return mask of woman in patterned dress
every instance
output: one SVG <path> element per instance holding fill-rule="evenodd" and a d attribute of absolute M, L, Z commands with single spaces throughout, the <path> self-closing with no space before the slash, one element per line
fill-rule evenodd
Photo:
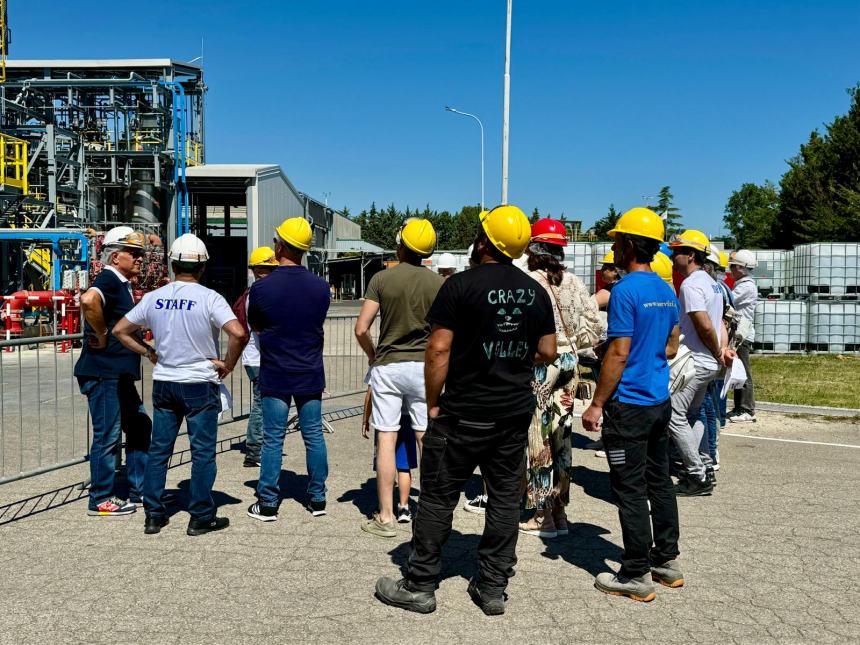
<path fill-rule="evenodd" d="M 533 384 L 537 405 L 529 430 L 527 482 L 527 508 L 535 508 L 535 515 L 528 521 L 520 524 L 520 532 L 544 538 L 551 538 L 568 533 L 565 508 L 569 502 L 573 402 L 577 385 L 577 350 L 583 346 L 590 346 L 601 334 L 603 326 L 596 304 L 579 278 L 566 270 L 563 261 L 567 241 L 563 223 L 546 218 L 533 224 L 531 242 L 528 249 L 528 273 L 547 291 L 553 305 L 557 335 L 558 357 L 552 364 L 536 366 Z"/>

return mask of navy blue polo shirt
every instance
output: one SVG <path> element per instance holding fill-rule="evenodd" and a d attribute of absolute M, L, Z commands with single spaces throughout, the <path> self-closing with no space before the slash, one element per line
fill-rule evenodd
<path fill-rule="evenodd" d="M 118 378 L 122 376 L 130 376 L 136 380 L 140 380 L 140 355 L 124 347 L 112 334 L 112 329 L 134 306 L 129 283 L 122 281 L 114 270 L 105 268 L 96 278 L 91 287 L 99 290 L 103 297 L 103 311 L 108 333 L 107 346 L 103 349 L 92 349 L 88 343 L 88 336 L 94 331 L 84 318 L 84 331 L 85 335 L 80 356 L 75 366 L 74 373 L 75 377 Z"/>
<path fill-rule="evenodd" d="M 259 383 L 262 396 L 286 396 L 319 394 L 326 388 L 323 361 L 324 325 L 330 302 L 330 292 L 326 281 L 312 274 L 304 266 L 280 266 L 264 279 L 254 283 L 249 291 L 248 323 L 258 334 L 260 349 L 260 370 Z"/>

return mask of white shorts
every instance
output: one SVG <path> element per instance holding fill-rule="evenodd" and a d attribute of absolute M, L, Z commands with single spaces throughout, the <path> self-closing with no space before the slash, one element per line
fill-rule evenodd
<path fill-rule="evenodd" d="M 369 375 L 372 403 L 371 426 L 379 432 L 398 432 L 400 427 L 401 414 L 408 413 L 414 432 L 425 432 L 427 425 L 427 410 L 425 394 L 424 369 L 424 362 L 411 361 L 395 363 L 373 367 Z"/>

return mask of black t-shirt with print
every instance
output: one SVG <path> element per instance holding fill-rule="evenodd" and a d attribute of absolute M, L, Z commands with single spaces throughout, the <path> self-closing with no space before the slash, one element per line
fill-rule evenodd
<path fill-rule="evenodd" d="M 454 334 L 444 392 L 440 400 L 440 407 L 443 412 L 467 419 L 495 419 L 533 411 L 536 404 L 531 385 L 533 377 L 533 360 L 540 337 L 556 333 L 551 302 L 545 290 L 522 270 L 510 264 L 487 263 L 450 277 L 445 281 L 427 315 L 427 322 L 453 330 Z"/>

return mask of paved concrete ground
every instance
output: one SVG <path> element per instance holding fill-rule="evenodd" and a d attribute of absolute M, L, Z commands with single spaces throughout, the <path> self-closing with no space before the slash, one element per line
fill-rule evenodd
<path fill-rule="evenodd" d="M 511 582 L 506 616 L 488 619 L 467 599 L 466 584 L 474 569 L 474 552 L 483 519 L 458 510 L 448 547 L 436 614 L 422 617 L 383 606 L 371 596 L 378 575 L 396 575 L 407 553 L 410 527 L 404 526 L 396 539 L 382 540 L 361 533 L 358 523 L 375 507 L 370 442 L 360 439 L 357 418 L 334 423 L 336 433 L 327 437 L 330 454 L 329 516 L 314 519 L 302 508 L 306 479 L 300 438 L 289 438 L 283 483 L 286 495 L 279 522 L 263 524 L 245 516 L 258 473 L 241 467 L 241 455 L 235 449 L 220 455 L 216 498 L 232 525 L 225 532 L 194 538 L 185 536 L 186 513 L 179 511 L 160 536 L 143 536 L 143 513 L 125 519 L 87 518 L 83 499 L 0 526 L 0 643 L 88 643 L 431 642 L 725 642 L 760 643 L 857 642 L 860 638 L 860 537 L 860 427 L 854 422 L 832 422 L 763 413 L 757 426 L 732 427 L 720 444 L 723 468 L 713 497 L 680 500 L 683 562 L 688 584 L 680 590 L 661 589 L 655 602 L 646 605 L 601 594 L 592 588 L 593 575 L 615 565 L 621 550 L 616 511 L 609 501 L 605 462 L 581 447 L 589 440 L 578 434 L 574 454 L 576 473 L 569 514 L 574 523 L 569 537 L 545 541 L 522 535 L 516 576 Z M 78 467 L 0 488 L 0 504 L 84 478 L 83 468 Z M 187 492 L 189 466 L 170 470 L 169 486 Z M 854 447 L 766 441 L 763 437 L 850 445 Z M 240 434 L 238 424 L 222 428 L 225 436 Z"/>

